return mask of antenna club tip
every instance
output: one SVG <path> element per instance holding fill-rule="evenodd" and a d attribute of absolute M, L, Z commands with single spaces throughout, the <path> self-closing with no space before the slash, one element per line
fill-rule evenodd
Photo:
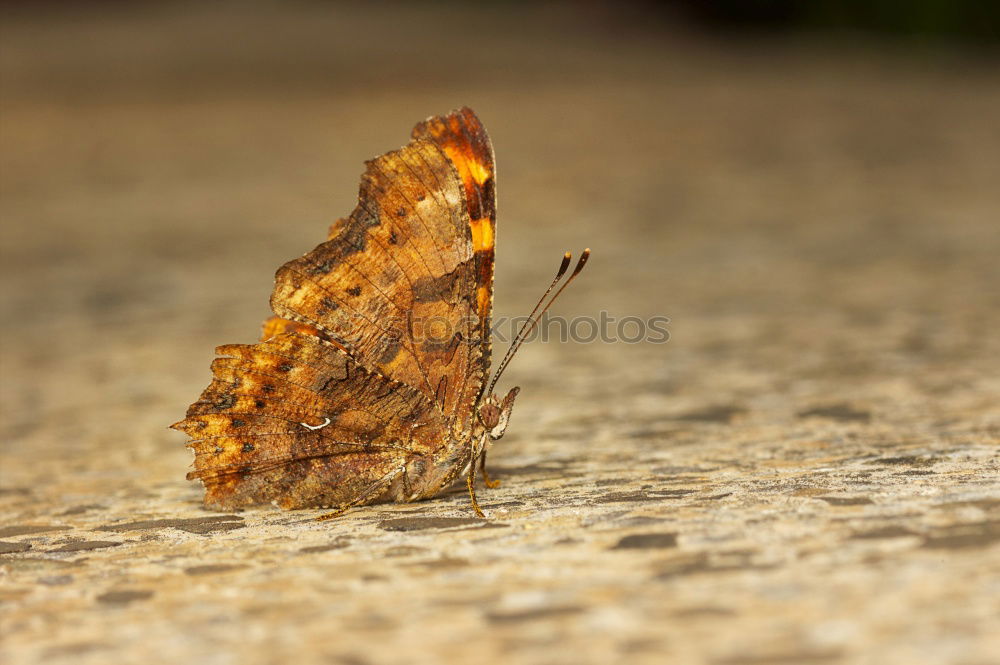
<path fill-rule="evenodd" d="M 571 260 L 571 252 L 566 252 L 563 257 L 559 268 L 557 272 L 556 280 L 558 281 L 569 267 Z"/>

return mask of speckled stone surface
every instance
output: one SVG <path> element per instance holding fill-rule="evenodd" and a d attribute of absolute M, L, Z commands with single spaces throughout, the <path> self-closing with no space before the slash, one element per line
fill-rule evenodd
<path fill-rule="evenodd" d="M 186 6 L 141 10 L 111 5 L 96 17 L 71 8 L 8 16 L 0 45 L 2 88 L 2 456 L 0 467 L 0 657 L 6 663 L 425 663 L 986 664 L 1000 662 L 1000 268 L 1000 83 L 995 56 L 711 38 L 648 22 L 560 9 L 350 9 L 300 4 L 207 10 Z M 536 343 L 527 346 L 500 386 L 523 386 L 510 431 L 490 455 L 501 489 L 480 492 L 488 521 L 474 519 L 462 489 L 421 504 L 366 507 L 327 523 L 270 508 L 220 515 L 200 508 L 200 487 L 183 479 L 191 459 L 181 434 L 167 430 L 208 381 L 213 346 L 255 339 L 275 267 L 318 243 L 329 221 L 351 209 L 363 160 L 402 144 L 415 120 L 463 104 L 475 107 L 493 136 L 499 169 L 498 315 L 525 314 L 566 249 L 594 248 L 592 264 L 557 309 L 565 316 L 669 316 L 668 344 Z"/>

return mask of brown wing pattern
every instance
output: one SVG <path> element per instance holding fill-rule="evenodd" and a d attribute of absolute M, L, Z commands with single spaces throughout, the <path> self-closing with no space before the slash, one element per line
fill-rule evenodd
<path fill-rule="evenodd" d="M 434 140 L 416 139 L 407 146 L 369 162 L 361 187 L 358 206 L 350 217 L 333 227 L 330 239 L 302 257 L 284 265 L 278 271 L 271 306 L 277 316 L 312 327 L 349 351 L 360 363 L 414 388 L 436 403 L 460 431 L 465 431 L 488 368 L 488 310 L 481 311 L 479 300 L 483 258 L 475 249 L 464 184 L 445 150 Z"/>
<path fill-rule="evenodd" d="M 271 305 L 276 316 L 266 320 L 260 344 L 220 346 L 212 367 L 214 380 L 175 428 L 190 434 L 196 469 L 188 477 L 201 479 L 206 487 L 205 505 L 223 510 L 272 500 L 286 508 L 366 502 L 379 498 L 371 489 L 384 487 L 406 466 L 411 473 L 462 458 L 471 431 L 474 409 L 489 369 L 495 222 L 493 153 L 486 131 L 468 108 L 418 124 L 409 145 L 367 163 L 355 211 L 332 225 L 326 242 L 278 269 Z"/>
<path fill-rule="evenodd" d="M 204 481 L 207 505 L 224 510 L 274 500 L 286 508 L 347 503 L 377 481 L 418 457 L 430 455 L 447 435 L 446 423 L 436 408 L 416 391 L 362 367 L 337 346 L 311 335 L 286 333 L 254 345 L 228 345 L 219 347 L 212 367 L 214 380 L 175 428 L 189 434 L 195 454 L 195 470 L 187 477 Z"/>

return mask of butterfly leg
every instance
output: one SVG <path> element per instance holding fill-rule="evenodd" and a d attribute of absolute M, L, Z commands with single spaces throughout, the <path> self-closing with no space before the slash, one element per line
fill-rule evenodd
<path fill-rule="evenodd" d="M 469 467 L 469 472 L 467 478 L 467 485 L 473 509 L 477 516 L 481 518 L 486 518 L 478 503 L 475 488 L 476 460 L 473 456 L 470 462 Z"/>
<path fill-rule="evenodd" d="M 407 466 L 403 466 L 402 473 L 403 486 L 404 490 L 403 492 L 404 500 L 408 501 L 412 501 L 414 497 L 409 481 L 409 477 L 407 471 Z"/>
<path fill-rule="evenodd" d="M 491 489 L 497 489 L 502 483 L 498 480 L 491 479 L 486 468 L 486 460 L 487 452 L 485 449 L 480 456 L 480 471 L 486 486 Z"/>
<path fill-rule="evenodd" d="M 362 503 L 390 484 L 401 474 L 405 474 L 405 466 L 391 472 L 368 487 L 356 498 L 348 502 L 337 507 L 333 512 L 322 515 L 316 518 L 316 521 L 327 521 L 338 517 L 342 515 L 352 508 Z"/>

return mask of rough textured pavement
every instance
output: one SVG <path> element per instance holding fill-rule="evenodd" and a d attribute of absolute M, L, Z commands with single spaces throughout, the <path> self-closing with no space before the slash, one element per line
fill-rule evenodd
<path fill-rule="evenodd" d="M 51 15 L 8 15 L 0 48 L 3 313 L 0 490 L 0 656 L 6 663 L 665 663 L 724 665 L 873 663 L 983 665 L 1000 662 L 1000 335 L 1000 124 L 1000 82 L 995 55 L 701 36 L 652 21 L 555 7 L 348 9 L 306 3 L 223 8 L 106 6 L 98 16 L 60 5 Z M 525 314 L 566 249 L 594 248 L 592 264 L 557 309 L 563 316 L 670 316 L 668 344 L 537 343 L 527 346 L 502 383 L 523 388 L 508 435 L 490 455 L 501 489 L 480 492 L 489 521 L 475 520 L 461 488 L 429 503 L 365 507 L 327 524 L 267 507 L 232 515 L 203 511 L 199 485 L 183 480 L 191 459 L 181 434 L 166 430 L 207 383 L 215 344 L 253 341 L 264 314 L 274 268 L 320 241 L 330 220 L 351 210 L 363 160 L 403 144 L 414 121 L 464 103 L 476 109 L 492 134 L 498 158 L 500 203 L 497 314 Z"/>

